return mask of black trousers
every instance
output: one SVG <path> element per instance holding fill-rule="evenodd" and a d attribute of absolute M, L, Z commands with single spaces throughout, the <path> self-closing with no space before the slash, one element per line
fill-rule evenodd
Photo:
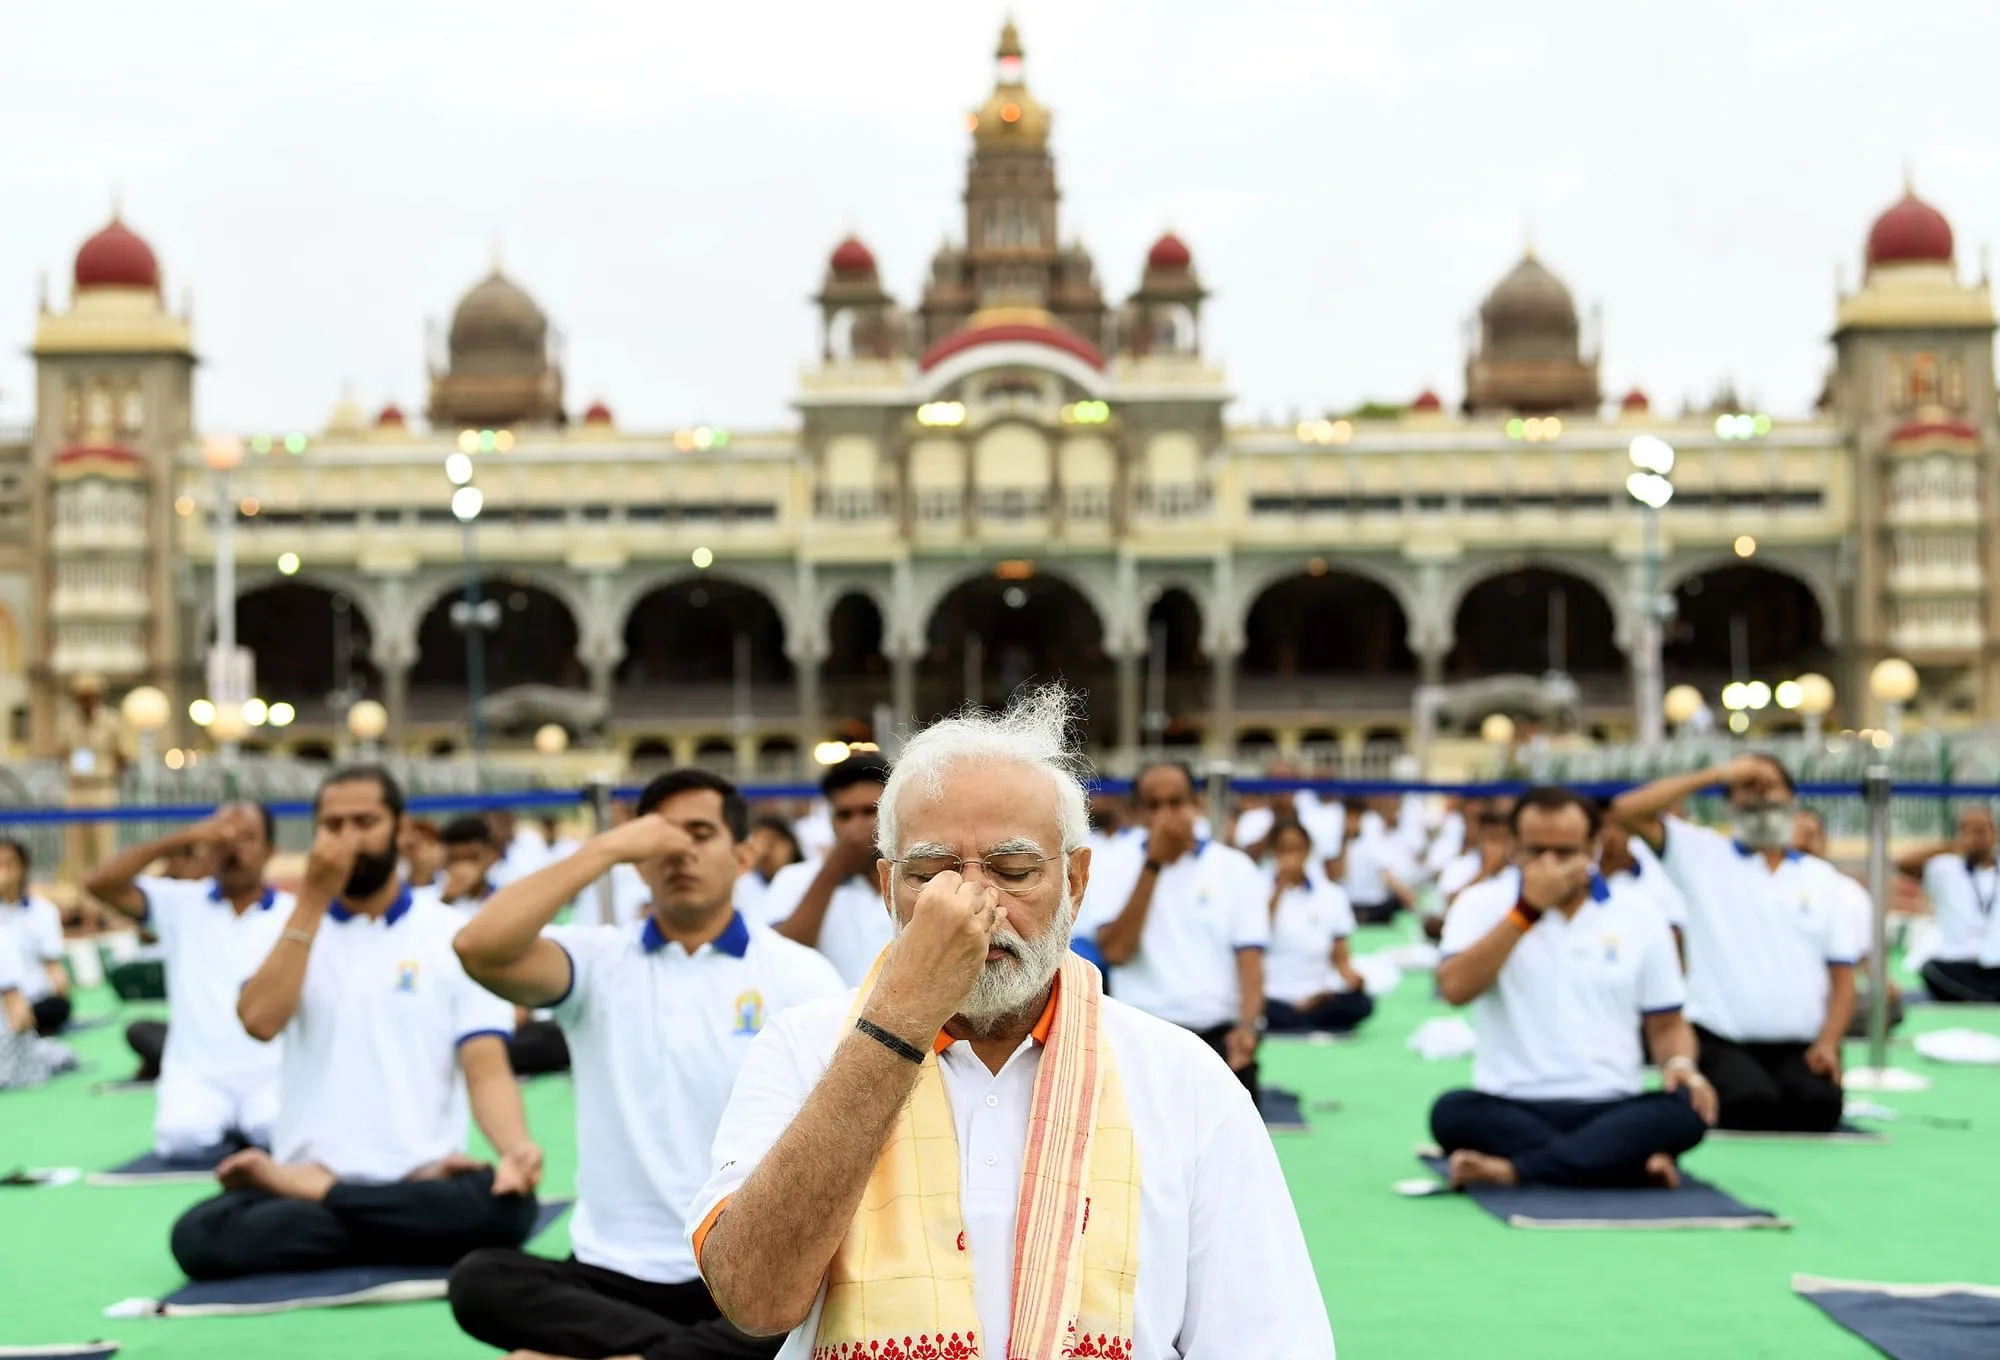
<path fill-rule="evenodd" d="M 1228 1059 L 1227 1041 L 1229 1034 L 1235 1027 L 1232 1023 L 1209 1029 L 1195 1031 L 1226 1063 Z M 1260 1066 L 1254 1055 L 1252 1061 L 1235 1073 L 1255 1101 L 1260 1090 L 1258 1075 Z"/>
<path fill-rule="evenodd" d="M 190 1279 L 219 1279 L 266 1272 L 298 1271 L 358 1265 L 449 1266 L 482 1247 L 517 1247 L 527 1239 L 536 1221 L 537 1204 L 534 1196 L 494 1196 L 492 1170 L 480 1170 L 442 1179 L 378 1184 L 337 1183 L 320 1203 L 278 1197 L 256 1190 L 231 1190 L 189 1208 L 173 1226 L 169 1242 L 175 1259 Z"/>
<path fill-rule="evenodd" d="M 1695 1025 L 1700 1048 L 1700 1069 L 1716 1089 L 1720 1108 L 1719 1127 L 1735 1130 L 1830 1132 L 1840 1123 L 1844 1096 L 1838 1084 L 1812 1071 L 1805 1063 L 1806 1043 L 1737 1043 Z"/>
<path fill-rule="evenodd" d="M 671 1284 L 649 1283 L 573 1260 L 555 1261 L 510 1250 L 488 1249 L 466 1256 L 451 1272 L 448 1297 L 457 1323 L 469 1336 L 505 1351 L 525 1350 L 586 1360 L 637 1354 L 647 1360 L 769 1360 L 783 1345 L 784 1337 L 750 1338 L 724 1320 L 701 1280 Z"/>
<path fill-rule="evenodd" d="M 1954 961 L 1932 960 L 1923 967 L 1921 974 L 1927 990 L 1938 1003 L 2000 1004 L 2000 968 L 1983 966 L 1974 961 Z"/>
<path fill-rule="evenodd" d="M 540 1075 L 571 1070 L 571 1061 L 565 1038 L 559 1025 L 552 1021 L 531 1020 L 518 1027 L 509 1044 L 511 1065 L 516 1075 Z"/>
<path fill-rule="evenodd" d="M 1446 1153 L 1467 1149 L 1510 1160 L 1520 1182 L 1567 1186 L 1647 1185 L 1644 1169 L 1647 1159 L 1660 1152 L 1677 1158 L 1700 1142 L 1707 1128 L 1683 1093 L 1651 1092 L 1608 1101 L 1534 1101 L 1513 1099 L 1470 1090 L 1452 1090 L 1439 1097 L 1429 1114 L 1433 1136 Z"/>
<path fill-rule="evenodd" d="M 1381 902 L 1368 904 L 1354 904 L 1352 910 L 1356 923 L 1362 925 L 1378 925 L 1391 923 L 1401 905 L 1399 901 L 1392 897 Z"/>
<path fill-rule="evenodd" d="M 151 1020 L 140 1020 L 127 1025 L 125 1036 L 128 1045 L 141 1061 L 133 1081 L 157 1081 L 160 1075 L 168 1027 L 166 1022 Z"/>
<path fill-rule="evenodd" d="M 67 996 L 51 994 L 33 1003 L 32 1009 L 36 1031 L 41 1037 L 54 1037 L 65 1028 L 72 1014 L 72 1003 Z"/>
<path fill-rule="evenodd" d="M 1271 1032 L 1317 1032 L 1343 1033 L 1351 1031 L 1372 1015 L 1374 1008 L 1373 999 L 1363 991 L 1327 994 L 1303 1009 L 1282 1001 L 1266 998 L 1266 1015 Z"/>

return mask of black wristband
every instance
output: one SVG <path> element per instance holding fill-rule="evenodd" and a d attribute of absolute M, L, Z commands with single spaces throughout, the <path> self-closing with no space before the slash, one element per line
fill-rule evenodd
<path fill-rule="evenodd" d="M 875 1040 L 897 1055 L 913 1063 L 922 1064 L 925 1056 L 921 1050 L 898 1036 L 864 1018 L 857 1018 L 855 1028 L 861 1033 Z"/>
<path fill-rule="evenodd" d="M 1156 876 L 1162 872 L 1164 867 L 1162 863 L 1156 860 L 1148 859 L 1143 863 L 1143 869 L 1154 873 Z"/>

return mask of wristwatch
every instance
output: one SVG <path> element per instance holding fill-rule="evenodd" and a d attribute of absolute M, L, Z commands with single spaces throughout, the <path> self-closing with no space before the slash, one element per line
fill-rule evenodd
<path fill-rule="evenodd" d="M 1268 1029 L 1268 1020 L 1267 1016 L 1260 1014 L 1250 1022 L 1250 1027 L 1259 1035 L 1265 1034 Z"/>
<path fill-rule="evenodd" d="M 1660 1067 L 1663 1072 L 1681 1069 L 1698 1074 L 1698 1066 L 1695 1060 L 1684 1055 L 1675 1055 L 1666 1060 Z"/>

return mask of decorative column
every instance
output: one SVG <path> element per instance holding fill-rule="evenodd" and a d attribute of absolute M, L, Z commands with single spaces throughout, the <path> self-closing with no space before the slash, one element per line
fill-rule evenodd
<path fill-rule="evenodd" d="M 1142 736 L 1143 682 L 1144 653 L 1135 649 L 1113 653 L 1116 662 L 1118 695 L 1117 766 L 1119 773 L 1129 775 L 1137 772 Z"/>
<path fill-rule="evenodd" d="M 1433 560 L 1418 563 L 1415 607 L 1407 624 L 1406 643 L 1418 662 L 1418 684 L 1413 693 L 1411 747 L 1421 760 L 1437 735 L 1438 713 L 1444 698 L 1445 663 L 1454 644 L 1453 621 L 1447 607 L 1447 593 L 1441 565 Z"/>
<path fill-rule="evenodd" d="M 827 606 L 820 598 L 814 562 L 802 556 L 795 565 L 797 599 L 792 630 L 786 640 L 786 653 L 794 668 L 797 703 L 798 744 L 803 759 L 810 760 L 813 747 L 825 737 L 821 698 L 821 670 L 830 651 Z"/>
<path fill-rule="evenodd" d="M 392 747 L 402 745 L 408 738 L 408 689 L 410 672 L 416 659 L 416 649 L 412 641 L 392 637 L 377 642 L 371 650 L 370 656 L 382 679 L 382 702 L 388 716 L 385 738 Z"/>
<path fill-rule="evenodd" d="M 1211 612 L 1203 644 L 1211 663 L 1211 692 L 1209 729 L 1205 734 L 1205 747 L 1211 759 L 1234 759 L 1235 747 L 1237 663 L 1244 645 L 1242 608 L 1236 598 L 1233 557 L 1226 550 L 1215 555 L 1212 571 Z"/>

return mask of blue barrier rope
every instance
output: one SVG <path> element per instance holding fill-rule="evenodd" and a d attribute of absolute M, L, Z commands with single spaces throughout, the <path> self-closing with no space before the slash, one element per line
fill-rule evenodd
<path fill-rule="evenodd" d="M 1516 796 L 1533 785 L 1531 781 L 1449 782 L 1241 778 L 1229 780 L 1229 792 L 1245 796 L 1309 791 L 1326 798 L 1440 794 L 1482 797 Z M 0 827 L 199 820 L 212 814 L 215 804 L 124 805 L 95 808 L 42 807 L 0 808 Z M 593 789 L 572 788 L 421 795 L 408 799 L 408 812 L 417 815 L 504 810 L 572 809 L 589 802 Z M 1930 782 L 1891 785 L 1893 797 L 1952 800 L 2000 800 L 2000 784 L 1957 785 Z M 742 795 L 751 802 L 812 799 L 820 795 L 816 783 L 741 785 Z M 1862 787 L 1857 783 L 1800 783 L 1797 793 L 1806 798 L 1861 797 Z M 1639 785 L 1631 781 L 1582 781 L 1564 785 L 1587 796 L 1608 799 Z M 268 805 L 277 818 L 307 817 L 312 811 L 310 800 L 286 800 Z M 1131 780 L 1105 779 L 1092 782 L 1092 792 L 1123 796 L 1131 791 Z M 638 798 L 642 785 L 623 785 L 610 789 L 612 797 L 628 801 Z"/>

